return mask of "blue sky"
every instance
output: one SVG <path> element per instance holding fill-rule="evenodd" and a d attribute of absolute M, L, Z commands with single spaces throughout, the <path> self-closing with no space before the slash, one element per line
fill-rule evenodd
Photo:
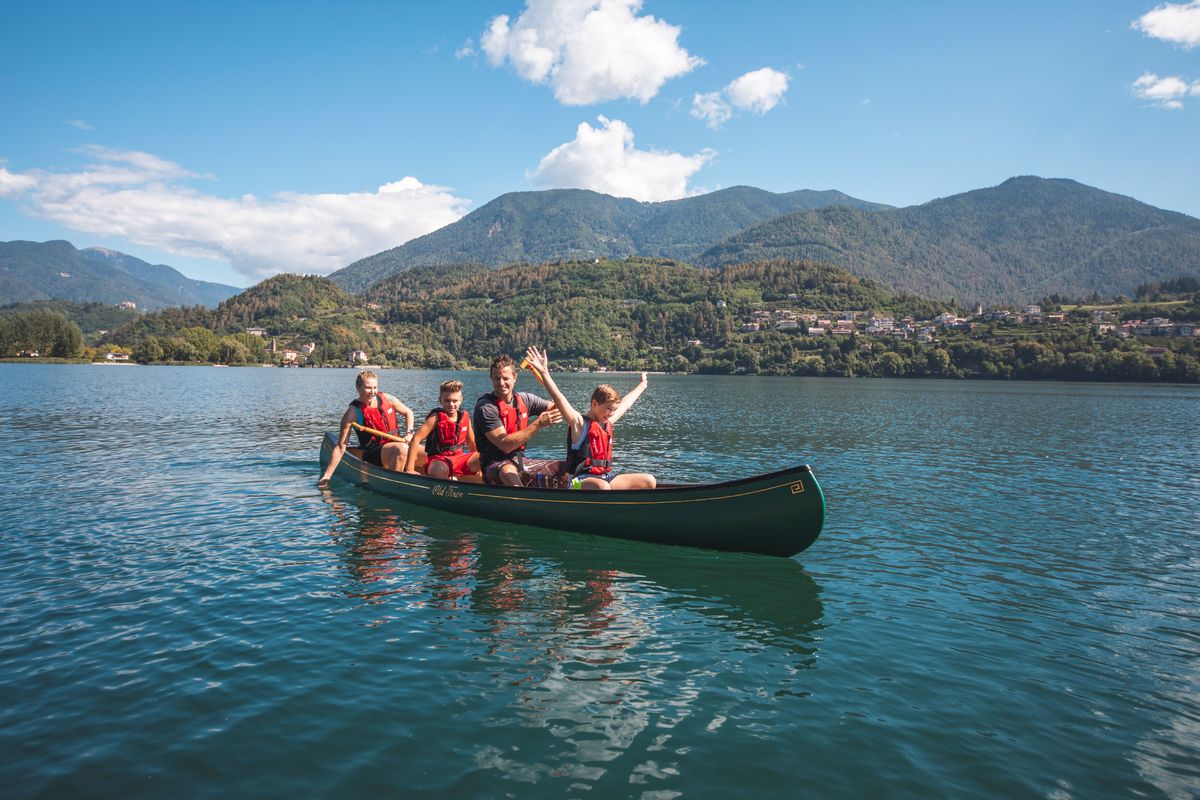
<path fill-rule="evenodd" d="M 999 183 L 1016 174 L 1068 178 L 1200 218 L 1200 3 L 1089 2 L 913 3 L 705 2 L 701 0 L 499 0 L 437 4 L 389 2 L 69 3 L 50 1 L 6 7 L 0 71 L 0 241 L 66 239 L 79 246 L 100 245 L 178 268 L 189 276 L 245 286 L 279 271 L 324 273 L 442 226 L 505 192 L 572 186 L 657 201 L 742 184 L 774 191 L 837 189 L 863 199 L 904 206 Z"/>

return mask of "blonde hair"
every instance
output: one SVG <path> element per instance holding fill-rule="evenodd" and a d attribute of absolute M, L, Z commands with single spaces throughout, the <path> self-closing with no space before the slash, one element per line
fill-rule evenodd
<path fill-rule="evenodd" d="M 357 375 L 356 382 L 356 388 L 362 389 L 365 380 L 372 378 L 379 379 L 376 373 L 370 370 L 364 370 Z"/>
<path fill-rule="evenodd" d="M 439 390 L 439 396 L 443 394 L 451 394 L 457 392 L 461 392 L 463 388 L 462 382 L 457 380 L 449 380 L 442 383 Z"/>
<path fill-rule="evenodd" d="M 607 384 L 601 384 L 596 387 L 591 398 L 593 402 L 603 405 L 612 402 L 620 402 L 621 396 L 613 387 Z"/>

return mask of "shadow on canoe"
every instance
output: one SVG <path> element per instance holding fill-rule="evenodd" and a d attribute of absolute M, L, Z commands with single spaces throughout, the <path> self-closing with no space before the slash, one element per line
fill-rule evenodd
<path fill-rule="evenodd" d="M 349 447 L 333 477 L 366 486 L 379 493 L 408 503 L 464 515 L 503 522 L 648 542 L 789 557 L 803 551 L 817 539 L 825 519 L 824 496 L 808 465 L 753 477 L 712 484 L 661 484 L 658 489 L 608 492 L 496 487 L 388 471 L 362 461 L 357 450 Z M 326 467 L 336 441 L 335 434 L 327 433 L 322 441 L 320 461 Z"/>

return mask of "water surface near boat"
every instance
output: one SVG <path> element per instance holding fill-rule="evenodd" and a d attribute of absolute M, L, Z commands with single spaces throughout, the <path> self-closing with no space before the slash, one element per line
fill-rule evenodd
<path fill-rule="evenodd" d="M 756 797 L 1189 796 L 1200 781 L 1197 746 L 1200 565 L 1200 479 L 1194 465 L 1200 393 L 1195 387 L 658 377 L 618 430 L 618 467 L 687 482 L 750 475 L 801 462 L 814 464 L 830 505 L 818 543 L 793 561 L 624 542 L 397 507 L 351 485 L 318 492 L 315 444 L 352 397 L 352 371 L 0 366 L 0 438 L 11 473 L 0 515 L 1 779 L 9 796 L 646 796 L 733 794 L 753 785 Z M 381 384 L 418 410 L 431 406 L 444 372 L 384 372 Z M 586 397 L 595 376 L 563 376 L 571 397 Z M 551 455 L 562 434 L 554 430 L 535 439 L 534 450 Z M 485 375 L 464 373 L 468 395 L 486 389 Z"/>

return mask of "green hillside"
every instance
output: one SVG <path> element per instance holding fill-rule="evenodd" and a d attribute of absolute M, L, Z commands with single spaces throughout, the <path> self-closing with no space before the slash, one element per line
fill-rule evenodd
<path fill-rule="evenodd" d="M 633 255 L 691 260 L 715 243 L 754 224 L 793 211 L 836 204 L 867 208 L 887 208 L 836 192 L 797 191 L 781 195 L 750 187 L 734 187 L 704 195 L 657 203 L 645 203 L 584 190 L 553 190 L 504 194 L 452 224 L 403 245 L 366 258 L 332 274 L 331 279 L 348 290 L 359 291 L 390 275 L 413 267 L 473 263 L 494 267 L 512 263 L 544 263 L 557 260 L 617 258 Z"/>
<path fill-rule="evenodd" d="M 1139 283 L 1200 274 L 1200 220 L 1066 180 L 1019 177 L 992 188 L 973 191 L 913 207 L 868 211 L 843 207 L 793 213 L 756 226 L 707 250 L 698 261 L 708 267 L 773 258 L 806 258 L 827 262 L 900 291 L 967 302 L 1028 302 L 1053 293 L 1075 296 L 1129 294 Z"/>
<path fill-rule="evenodd" d="M 547 347 L 560 367 L 816 376 L 945 377 L 1200 382 L 1200 283 L 1188 277 L 1139 285 L 1134 303 L 1119 299 L 1105 305 L 1071 306 L 1064 297 L 1044 297 L 1041 311 L 990 309 L 973 313 L 917 297 L 894 294 L 873 282 L 818 262 L 774 261 L 704 269 L 670 260 L 630 259 L 502 267 L 426 267 L 399 273 L 355 298 L 324 278 L 277 275 L 217 308 L 168 309 L 139 317 L 111 334 L 108 341 L 130 347 L 139 361 L 284 362 L 284 348 L 300 350 L 299 365 L 346 365 L 353 350 L 365 351 L 370 362 L 397 367 L 484 368 L 497 353 L 520 354 L 529 343 Z"/>

